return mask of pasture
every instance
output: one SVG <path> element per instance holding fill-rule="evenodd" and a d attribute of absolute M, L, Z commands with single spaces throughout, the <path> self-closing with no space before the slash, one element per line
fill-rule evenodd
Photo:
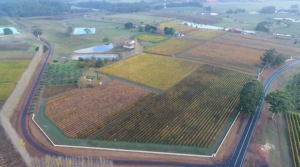
<path fill-rule="evenodd" d="M 167 36 L 158 35 L 152 34 L 140 34 L 134 37 L 136 38 L 136 39 L 149 42 L 158 42 L 168 38 Z"/>
<path fill-rule="evenodd" d="M 33 55 L 34 54 L 28 53 L 23 53 L 23 51 L 17 50 L 1 51 L 0 49 L 0 60 L 6 60 L 21 59 L 31 59 Z"/>
<path fill-rule="evenodd" d="M 208 40 L 210 39 L 226 33 L 225 31 L 214 30 L 210 30 L 203 29 L 196 31 L 194 31 L 192 32 L 187 34 L 186 37 L 191 38 L 193 38 L 203 40 Z"/>
<path fill-rule="evenodd" d="M 0 26 L 9 26 L 13 24 L 8 20 L 5 18 L 0 18 Z"/>
<path fill-rule="evenodd" d="M 222 44 L 209 42 L 190 51 L 180 56 L 181 57 L 193 60 L 196 60 L 215 64 L 222 65 L 238 69 L 249 72 L 254 72 L 257 67 L 259 67 L 261 62 L 260 57 L 261 56 L 263 55 L 264 51 L 253 49 L 237 46 Z"/>
<path fill-rule="evenodd" d="M 20 78 L 23 73 L 28 66 L 30 62 L 30 60 L 19 60 L 17 61 L 0 61 L 0 82 L 1 80 L 0 89 L 0 100 L 4 100 L 8 98 L 14 87 L 17 82 Z"/>
<path fill-rule="evenodd" d="M 148 94 L 148 92 L 140 88 L 125 84 L 118 81 L 112 81 L 112 82 L 96 87 L 92 89 L 82 90 L 78 89 L 69 91 L 55 97 L 51 98 L 47 101 L 46 110 L 46 116 L 68 137 L 75 138 L 80 138 L 85 137 L 101 129 L 112 120 L 123 114 L 125 114 L 122 109 L 127 106 L 132 104 L 138 101 L 144 97 Z"/>
<path fill-rule="evenodd" d="M 152 46 L 144 50 L 146 52 L 157 54 L 168 55 L 175 55 L 201 44 L 204 42 L 196 41 L 186 40 L 174 38 L 171 39 L 158 44 Z"/>
<path fill-rule="evenodd" d="M 161 90 L 165 90 L 172 86 L 181 80 L 192 72 L 199 67 L 200 64 L 172 58 L 148 54 L 142 54 L 135 57 L 125 60 L 119 62 L 103 68 L 100 68 L 99 71 L 103 73 L 119 77 L 131 81 L 145 85 L 153 88 Z"/>
<path fill-rule="evenodd" d="M 180 145 L 199 147 L 210 147 L 216 138 L 224 124 L 235 108 L 238 102 L 239 97 L 239 93 L 245 83 L 253 79 L 253 76 L 217 67 L 204 65 L 194 72 L 181 82 L 155 98 L 155 99 L 140 108 L 135 112 L 121 122 L 109 128 L 99 135 L 98 139 L 118 141 L 122 141 L 143 143 L 162 144 L 182 146 Z"/>

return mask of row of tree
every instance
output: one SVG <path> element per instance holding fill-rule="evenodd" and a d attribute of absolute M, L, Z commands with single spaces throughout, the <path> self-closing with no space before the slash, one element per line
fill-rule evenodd
<path fill-rule="evenodd" d="M 233 14 L 234 13 L 235 14 L 244 13 L 247 11 L 245 9 L 239 8 L 235 10 L 230 9 L 226 11 L 226 14 Z"/>

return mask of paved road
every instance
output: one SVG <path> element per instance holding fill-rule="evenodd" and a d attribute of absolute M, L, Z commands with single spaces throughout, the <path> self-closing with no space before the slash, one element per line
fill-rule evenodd
<path fill-rule="evenodd" d="M 207 167 L 205 166 L 216 167 L 218 166 L 223 167 L 240 167 L 242 164 L 255 127 L 261 112 L 262 107 L 264 102 L 264 98 L 260 104 L 257 108 L 256 114 L 250 117 L 245 127 L 241 137 L 238 143 L 231 159 L 227 162 L 221 164 L 211 165 L 203 165 L 199 164 L 199 165 L 194 164 L 182 163 L 170 162 L 136 161 L 114 160 L 114 164 L 133 165 L 159 165 L 173 166 L 196 167 Z M 44 69 L 46 65 L 47 60 L 43 65 L 41 72 L 39 74 L 35 84 L 34 85 L 32 92 L 31 92 L 25 107 L 22 114 L 21 127 L 22 125 L 22 132 L 27 142 L 37 150 L 43 153 L 54 156 L 65 156 L 61 154 L 51 150 L 45 148 L 35 142 L 27 131 L 26 126 L 26 118 L 28 109 L 32 98 L 41 78 Z M 299 63 L 300 63 L 300 59 L 296 61 L 291 63 L 284 66 L 278 70 L 273 73 L 264 84 L 266 94 L 269 90 L 273 81 L 283 72 L 290 67 Z M 48 45 L 49 49 L 49 52 L 46 59 L 48 59 L 52 50 L 50 44 L 45 40 L 41 39 L 44 43 Z M 24 27 L 15 21 L 13 21 L 21 27 Z M 26 31 L 30 33 L 29 31 L 23 28 Z"/>

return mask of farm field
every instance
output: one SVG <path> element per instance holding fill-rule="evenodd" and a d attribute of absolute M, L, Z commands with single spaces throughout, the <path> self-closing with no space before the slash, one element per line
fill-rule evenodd
<path fill-rule="evenodd" d="M 1 82 L 0 86 L 0 100 L 4 100 L 8 98 L 14 87 L 16 82 L 18 81 L 25 70 L 28 66 L 30 62 L 30 60 L 19 60 L 17 61 L 0 61 L 0 78 Z"/>
<path fill-rule="evenodd" d="M 167 55 L 175 55 L 180 53 L 186 50 L 196 46 L 204 42 L 197 41 L 193 41 L 180 39 L 173 38 L 171 39 L 158 44 L 152 46 L 144 50 L 146 52 L 158 54 Z"/>
<path fill-rule="evenodd" d="M 295 74 L 297 75 L 294 75 L 292 79 L 291 79 L 287 85 L 286 89 L 290 92 L 294 100 L 294 108 L 295 106 L 294 111 L 296 112 L 300 110 L 300 95 L 299 97 L 300 91 L 300 74 Z"/>
<path fill-rule="evenodd" d="M 287 119 L 288 129 L 290 144 L 291 149 L 292 153 L 293 160 L 294 166 L 300 166 L 300 151 L 299 142 L 300 130 L 299 126 L 300 120 L 300 114 L 298 113 L 293 112 L 289 112 L 286 116 Z"/>
<path fill-rule="evenodd" d="M 147 91 L 127 84 L 122 83 L 118 81 L 113 81 L 102 86 L 99 86 L 92 89 L 84 90 L 76 89 L 57 96 L 49 99 L 47 102 L 45 114 L 67 137 L 76 138 L 80 138 L 85 137 L 99 130 L 115 118 L 125 113 L 121 111 L 123 108 L 136 102 L 146 96 L 148 93 Z"/>
<path fill-rule="evenodd" d="M 32 46 L 31 45 L 25 44 L 14 44 L 16 45 L 12 44 L 2 44 L 4 45 L 0 45 L 0 53 L 1 51 L 14 50 L 21 50 L 25 51 L 30 50 L 28 49 Z"/>
<path fill-rule="evenodd" d="M 208 40 L 210 39 L 226 33 L 225 31 L 211 30 L 202 29 L 202 30 L 193 31 L 193 32 L 187 34 L 186 36 L 189 38 L 194 38 L 202 40 Z"/>
<path fill-rule="evenodd" d="M 46 86 L 45 89 L 43 96 L 43 98 L 47 98 L 63 93 L 68 92 L 68 91 L 76 89 L 78 87 L 74 84 L 70 84 L 66 85 L 58 85 L 50 86 Z"/>
<path fill-rule="evenodd" d="M 119 123 L 109 128 L 99 135 L 98 139 L 118 141 L 123 141 L 143 143 L 150 143 L 174 145 L 180 145 L 200 147 L 210 147 L 223 126 L 224 123 L 234 110 L 238 101 L 239 93 L 242 88 L 243 84 L 253 79 L 253 76 L 221 68 L 208 65 L 204 65 L 195 71 L 184 80 L 161 95 L 157 96 L 155 99 L 143 106 Z"/>
<path fill-rule="evenodd" d="M 198 63 L 190 62 L 167 57 L 160 56 L 148 54 L 142 54 L 137 56 L 111 65 L 98 70 L 103 73 L 108 74 L 129 80 L 135 82 L 154 88 L 161 90 L 165 90 L 172 86 L 181 80 L 199 67 L 201 65 Z"/>
<path fill-rule="evenodd" d="M 182 26 L 180 27 L 176 27 L 175 30 L 179 32 L 181 34 L 187 34 L 194 31 L 197 31 L 199 29 L 192 27 L 186 26 Z"/>
<path fill-rule="evenodd" d="M 21 59 L 31 59 L 33 56 L 33 54 L 29 53 L 23 53 L 23 51 L 18 50 L 14 50 L 4 51 L 0 50 L 0 60 L 6 60 Z"/>
<path fill-rule="evenodd" d="M 159 35 L 151 34 L 140 34 L 134 37 L 136 38 L 136 39 L 144 41 L 153 42 L 158 42 L 168 38 L 169 37 Z"/>
<path fill-rule="evenodd" d="M 0 26 L 5 26 L 12 25 L 12 23 L 8 20 L 5 18 L 0 18 Z"/>
<path fill-rule="evenodd" d="M 164 23 L 160 23 L 160 25 L 159 25 L 161 30 L 162 30 L 166 27 L 171 28 L 176 27 L 181 25 L 181 23 L 179 22 L 162 22 Z"/>
<path fill-rule="evenodd" d="M 263 55 L 264 51 L 256 50 L 243 47 L 229 45 L 209 42 L 204 45 L 198 47 L 180 56 L 180 57 L 188 59 L 195 60 L 222 65 L 238 69 L 249 72 L 254 72 L 257 67 L 259 67 L 261 62 L 260 57 L 261 56 Z"/>
<path fill-rule="evenodd" d="M 287 47 L 283 46 L 278 46 L 273 44 L 269 44 L 253 41 L 245 40 L 237 38 L 225 37 L 214 40 L 213 42 L 230 45 L 244 47 L 246 48 L 259 50 L 264 51 L 270 49 L 275 48 L 278 53 L 288 56 L 291 56 L 300 55 L 300 49 L 296 48 Z"/>

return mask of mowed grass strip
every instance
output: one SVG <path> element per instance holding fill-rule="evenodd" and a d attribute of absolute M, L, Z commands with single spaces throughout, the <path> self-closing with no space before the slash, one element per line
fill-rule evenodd
<path fill-rule="evenodd" d="M 210 30 L 200 29 L 202 30 L 194 31 L 192 32 L 187 34 L 186 36 L 190 38 L 193 38 L 203 40 L 208 40 L 218 36 L 226 33 L 225 31 L 215 30 Z"/>
<path fill-rule="evenodd" d="M 8 97 L 12 91 L 16 82 L 18 81 L 25 70 L 28 66 L 30 62 L 30 60 L 23 60 L 21 61 L 0 61 L 0 100 L 4 100 L 8 98 Z"/>
<path fill-rule="evenodd" d="M 136 39 L 144 41 L 153 42 L 158 42 L 168 38 L 168 37 L 160 35 L 150 34 L 140 34 L 134 37 L 136 38 Z"/>
<path fill-rule="evenodd" d="M 261 62 L 260 57 L 261 56 L 263 55 L 264 51 L 252 49 L 247 48 L 243 47 L 229 45 L 216 43 L 206 43 L 206 44 L 198 47 L 180 56 L 181 57 L 194 60 L 197 60 L 210 63 L 231 67 L 243 70 L 243 71 L 252 72 L 256 69 L 255 68 L 259 66 Z"/>
<path fill-rule="evenodd" d="M 138 83 L 154 88 L 161 90 L 165 90 L 172 86 L 181 80 L 192 72 L 200 66 L 200 64 L 192 62 L 166 57 L 148 54 L 142 54 L 137 56 L 111 65 L 98 70 L 103 73 L 108 74 L 129 80 Z"/>
<path fill-rule="evenodd" d="M 146 52 L 158 54 L 167 55 L 175 55 L 180 53 L 191 48 L 203 43 L 204 42 L 198 41 L 185 40 L 181 39 L 173 38 L 171 39 L 155 45 L 144 50 Z"/>

